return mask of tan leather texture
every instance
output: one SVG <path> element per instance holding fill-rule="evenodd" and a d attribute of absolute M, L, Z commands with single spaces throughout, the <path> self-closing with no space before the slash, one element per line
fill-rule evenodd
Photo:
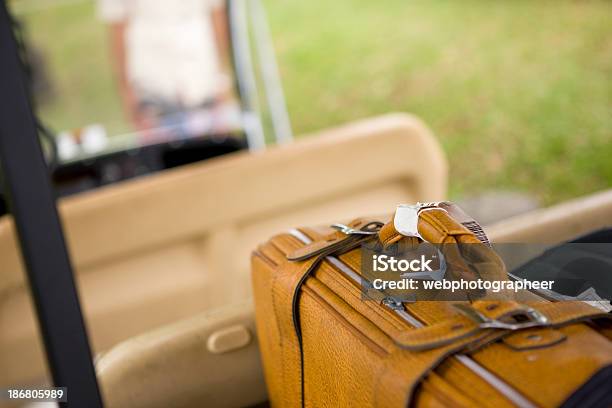
<path fill-rule="evenodd" d="M 272 406 L 287 407 L 311 406 L 434 407 L 458 406 L 463 407 L 559 406 L 594 375 L 612 364 L 612 345 L 609 334 L 609 316 L 582 302 L 550 302 L 536 298 L 526 303 L 510 298 L 464 302 L 462 308 L 449 301 L 421 301 L 403 304 L 396 310 L 383 302 L 363 299 L 360 285 L 350 276 L 359 276 L 361 269 L 360 239 L 334 231 L 302 227 L 298 232 L 277 235 L 254 251 L 252 258 L 252 272 L 256 310 L 256 323 L 268 392 Z M 478 237 L 446 211 L 430 210 L 421 213 L 418 225 L 421 236 L 436 243 L 463 242 L 481 243 Z M 546 318 L 547 324 L 515 330 L 483 328 L 461 309 L 478 313 L 486 318 L 506 322 L 533 309 Z M 399 237 L 387 224 L 379 232 L 381 242 L 411 241 L 416 238 Z M 479 245 L 493 261 L 491 269 L 504 276 L 503 263 L 487 245 Z M 373 220 L 358 219 L 351 223 L 352 228 L 362 226 Z"/>

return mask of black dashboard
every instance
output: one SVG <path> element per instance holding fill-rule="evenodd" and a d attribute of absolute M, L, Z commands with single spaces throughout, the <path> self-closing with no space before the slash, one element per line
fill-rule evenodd
<path fill-rule="evenodd" d="M 51 173 L 51 179 L 58 197 L 65 196 L 142 176 L 239 151 L 247 148 L 245 137 L 233 135 L 218 135 L 213 137 L 192 138 L 178 141 L 177 140 L 105 153 L 64 163 L 56 167 Z M 0 190 L 0 215 L 7 213 L 7 204 L 2 190 Z"/>

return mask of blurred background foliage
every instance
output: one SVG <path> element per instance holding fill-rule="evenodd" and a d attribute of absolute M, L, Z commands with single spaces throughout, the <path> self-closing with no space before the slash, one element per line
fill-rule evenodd
<path fill-rule="evenodd" d="M 546 204 L 612 187 L 612 2 L 604 0 L 521 0 L 492 2 L 483 0 L 379 0 L 265 0 L 294 130 L 299 135 L 356 119 L 394 111 L 413 112 L 431 127 L 443 145 L 450 163 L 450 198 L 458 198 L 488 190 L 515 190 L 532 194 Z M 13 0 L 13 8 L 25 23 L 32 44 L 41 52 L 53 86 L 47 101 L 40 106 L 41 116 L 56 130 L 73 128 L 86 123 L 103 123 L 112 134 L 128 129 L 120 107 L 109 58 L 106 28 L 96 19 L 95 2 L 88 0 Z"/>

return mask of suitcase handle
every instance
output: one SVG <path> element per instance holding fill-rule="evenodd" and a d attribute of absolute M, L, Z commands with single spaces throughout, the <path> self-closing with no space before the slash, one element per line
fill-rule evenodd
<path fill-rule="evenodd" d="M 414 205 L 401 204 L 397 207 L 392 221 L 384 225 L 379 232 L 379 239 L 383 246 L 388 246 L 399 241 L 405 237 L 421 239 L 434 244 L 457 243 L 482 243 L 490 247 L 489 241 L 478 222 L 468 215 L 457 205 L 451 202 L 430 202 L 428 203 L 418 203 Z"/>
<path fill-rule="evenodd" d="M 484 279 L 507 280 L 508 276 L 504 263 L 491 247 L 486 235 L 476 220 L 469 216 L 458 206 L 451 202 L 431 202 L 412 205 L 401 204 L 397 208 L 392 220 L 384 225 L 378 233 L 378 238 L 384 249 L 400 241 L 410 240 L 414 246 L 421 240 L 434 244 L 445 258 L 446 264 L 452 266 L 446 270 L 451 273 L 451 278 L 471 280 Z M 513 299 L 513 294 L 500 292 L 494 297 Z M 474 297 L 479 298 L 487 293 L 470 293 L 470 298 Z"/>

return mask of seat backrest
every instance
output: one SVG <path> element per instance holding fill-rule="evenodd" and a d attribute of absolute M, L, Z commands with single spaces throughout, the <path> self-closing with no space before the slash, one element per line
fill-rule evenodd
<path fill-rule="evenodd" d="M 259 243 L 274 233 L 293 226 L 343 221 L 364 214 L 388 213 L 400 202 L 439 200 L 445 197 L 447 169 L 443 153 L 429 130 L 416 118 L 401 113 L 358 122 L 302 138 L 293 144 L 275 147 L 261 153 L 238 153 L 103 188 L 60 200 L 59 206 L 94 349 L 104 350 L 124 339 L 187 316 L 250 297 L 249 253 Z M 42 360 L 11 219 L 3 216 L 0 222 L 0 346 L 1 385 L 31 380 L 42 373 Z"/>
<path fill-rule="evenodd" d="M 534 243 L 538 244 L 557 243 L 570 240 L 597 229 L 612 226 L 612 189 L 610 189 L 575 199 L 550 207 L 537 210 L 506 219 L 490 226 L 486 229 L 491 240 L 497 243 Z"/>

